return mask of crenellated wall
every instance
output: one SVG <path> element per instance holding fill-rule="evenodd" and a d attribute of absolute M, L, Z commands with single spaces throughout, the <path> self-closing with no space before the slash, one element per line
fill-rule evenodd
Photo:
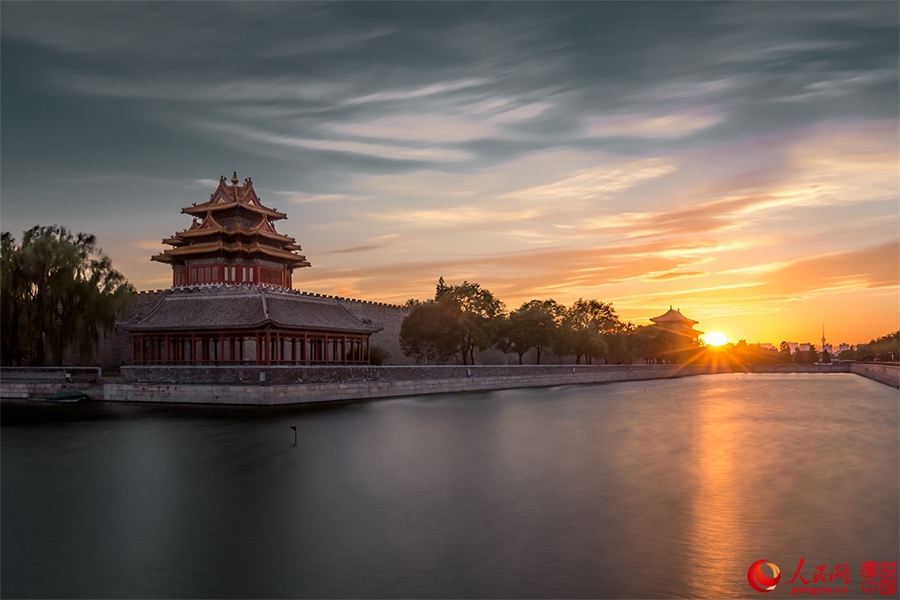
<path fill-rule="evenodd" d="M 337 298 L 341 305 L 358 318 L 367 319 L 384 328 L 382 331 L 371 336 L 371 344 L 385 349 L 389 354 L 386 364 L 397 365 L 407 365 L 415 364 L 414 360 L 404 355 L 399 343 L 399 335 L 401 326 L 404 319 L 410 312 L 406 307 L 396 305 L 343 298 Z"/>

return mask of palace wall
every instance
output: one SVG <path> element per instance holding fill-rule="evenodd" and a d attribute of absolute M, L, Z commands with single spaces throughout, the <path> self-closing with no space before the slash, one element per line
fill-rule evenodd
<path fill-rule="evenodd" d="M 399 333 L 402 322 L 409 311 L 405 307 L 383 303 L 308 293 L 310 295 L 336 299 L 342 306 L 359 319 L 366 319 L 385 328 L 371 337 L 371 345 L 383 347 L 389 354 L 387 364 L 414 364 L 413 360 L 404 356 L 399 344 Z M 120 328 L 102 339 L 92 359 L 86 360 L 71 350 L 66 357 L 65 364 L 76 366 L 99 366 L 105 371 L 117 371 L 122 367 L 131 364 L 131 334 Z M 155 306 L 170 290 L 159 290 L 138 292 L 129 306 L 125 315 L 121 320 L 132 320 L 145 314 Z"/>
<path fill-rule="evenodd" d="M 389 353 L 385 364 L 394 365 L 403 365 L 414 364 L 414 360 L 404 355 L 400 347 L 399 340 L 400 328 L 405 317 L 409 314 L 409 310 L 403 306 L 360 300 L 341 298 L 337 298 L 340 304 L 352 314 L 360 319 L 367 319 L 385 329 L 371 336 L 371 345 L 381 347 Z"/>

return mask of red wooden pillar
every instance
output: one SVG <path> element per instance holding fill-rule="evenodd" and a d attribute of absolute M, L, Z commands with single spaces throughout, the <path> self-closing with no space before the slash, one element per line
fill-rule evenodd
<path fill-rule="evenodd" d="M 260 334 L 257 334 L 257 348 L 258 346 L 257 355 L 257 359 L 259 364 L 264 363 L 265 359 L 265 343 L 264 336 Z"/>
<path fill-rule="evenodd" d="M 275 332 L 275 341 L 276 353 L 275 360 L 276 364 L 281 364 L 284 359 L 283 339 L 280 332 Z"/>
<path fill-rule="evenodd" d="M 195 334 L 192 333 L 191 336 L 190 357 L 190 361 L 191 365 L 196 365 L 196 339 Z"/>
<path fill-rule="evenodd" d="M 267 330 L 265 335 L 266 355 L 266 364 L 271 364 L 272 360 L 271 353 L 271 344 L 272 340 L 271 335 L 271 331 Z"/>

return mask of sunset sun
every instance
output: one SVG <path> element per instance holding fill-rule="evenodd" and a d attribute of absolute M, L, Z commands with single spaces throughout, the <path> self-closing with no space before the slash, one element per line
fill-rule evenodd
<path fill-rule="evenodd" d="M 704 335 L 703 339 L 706 345 L 716 347 L 722 346 L 728 343 L 728 338 L 724 333 L 718 332 L 711 332 Z"/>

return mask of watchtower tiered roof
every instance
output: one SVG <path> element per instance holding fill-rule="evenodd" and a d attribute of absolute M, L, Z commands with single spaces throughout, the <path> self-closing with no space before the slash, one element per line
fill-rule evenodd
<path fill-rule="evenodd" d="M 235 171 L 230 185 L 223 175 L 208 202 L 183 208 L 181 212 L 193 216 L 194 220 L 190 227 L 162 241 L 172 247 L 152 257 L 151 260 L 173 265 L 173 286 L 191 285 L 201 283 L 256 283 L 292 288 L 292 273 L 294 269 L 310 266 L 295 239 L 277 232 L 274 222 L 287 218 L 287 215 L 264 205 L 254 189 L 252 179 L 245 178 L 242 186 Z"/>
<path fill-rule="evenodd" d="M 695 339 L 704 333 L 696 330 L 692 327 L 700 322 L 685 317 L 679 310 L 673 309 L 670 305 L 670 309 L 662 315 L 650 319 L 655 325 L 667 331 Z"/>
<path fill-rule="evenodd" d="M 384 327 L 356 316 L 337 299 L 292 291 L 292 270 L 310 266 L 295 239 L 277 232 L 274 223 L 288 216 L 262 204 L 249 177 L 241 184 L 235 172 L 230 185 L 223 175 L 208 202 L 181 209 L 194 218 L 192 226 L 162 241 L 171 247 L 151 259 L 173 266 L 173 288 L 158 295 L 158 300 L 148 310 L 116 325 L 132 334 L 132 364 L 222 365 L 237 364 L 308 365 L 367 364 L 370 358 L 370 337 Z"/>

